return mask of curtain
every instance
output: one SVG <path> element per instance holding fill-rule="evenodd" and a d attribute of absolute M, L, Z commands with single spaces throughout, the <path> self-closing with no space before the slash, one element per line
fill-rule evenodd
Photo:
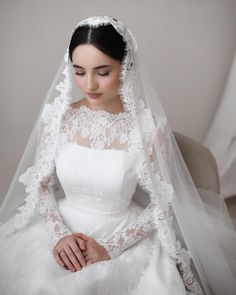
<path fill-rule="evenodd" d="M 236 195 L 236 51 L 235 53 L 233 61 L 228 78 L 224 92 L 215 115 L 210 128 L 205 139 L 204 143 L 211 151 L 215 157 L 218 165 L 220 177 L 221 187 L 222 196 L 226 198 L 233 195 Z"/>

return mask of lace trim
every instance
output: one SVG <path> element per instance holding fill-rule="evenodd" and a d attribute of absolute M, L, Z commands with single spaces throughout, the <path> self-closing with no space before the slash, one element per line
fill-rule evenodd
<path fill-rule="evenodd" d="M 112 259 L 119 257 L 122 252 L 126 249 L 154 233 L 155 231 L 155 227 L 153 223 L 153 213 L 155 210 L 155 204 L 150 204 L 138 217 L 136 222 L 129 225 L 123 230 L 116 233 L 106 239 L 99 239 L 98 242 L 105 248 Z"/>
<path fill-rule="evenodd" d="M 90 17 L 84 20 L 77 25 L 77 27 L 81 26 L 98 27 L 102 25 L 107 25 L 111 24 L 115 29 L 123 38 L 126 45 L 125 50 L 125 55 L 123 60 L 121 64 L 121 68 L 120 79 L 123 83 L 120 91 L 121 97 L 125 110 L 131 112 L 135 112 L 136 109 L 135 100 L 133 96 L 133 88 L 132 88 L 135 70 L 135 60 L 137 49 L 137 43 L 131 31 L 128 29 L 118 20 L 108 16 L 93 16 L 95 17 Z"/>
<path fill-rule="evenodd" d="M 86 19 L 80 22 L 77 26 L 77 27 L 81 26 L 98 27 L 102 25 L 110 25 L 110 23 L 123 38 L 126 45 L 126 55 L 125 57 L 122 66 L 121 77 L 122 81 L 130 70 L 131 70 L 134 63 L 134 57 L 135 53 L 137 50 L 137 43 L 131 31 L 128 29 L 118 20 L 108 16 L 94 16 Z"/>
<path fill-rule="evenodd" d="M 145 107 L 143 102 L 140 100 L 141 109 L 139 115 L 140 127 L 142 131 L 142 137 L 132 114 L 125 112 L 117 114 L 112 114 L 106 111 L 102 110 L 95 111 L 83 105 L 79 108 L 74 109 L 70 109 L 64 120 L 63 131 L 70 134 L 70 139 L 80 138 L 79 134 L 83 139 L 87 138 L 89 146 L 97 148 L 109 148 L 116 146 L 128 146 L 128 150 L 136 151 L 138 156 L 136 168 L 140 186 L 149 193 L 151 200 L 150 204 L 138 217 L 136 222 L 131 224 L 121 231 L 105 239 L 99 239 L 98 242 L 105 248 L 112 259 L 118 258 L 121 253 L 136 243 L 148 236 L 154 233 L 161 242 L 162 246 L 172 258 L 176 259 L 179 270 L 187 290 L 192 291 L 196 294 L 202 294 L 200 286 L 191 271 L 190 264 L 190 258 L 187 251 L 181 247 L 179 242 L 176 239 L 172 224 L 172 218 L 170 211 L 174 191 L 172 185 L 163 179 L 163 175 L 170 161 L 169 139 L 166 127 L 167 120 L 164 118 L 153 117 L 151 111 Z M 157 147 L 161 152 L 165 163 L 160 163 L 155 157 L 155 144 L 154 139 L 158 140 Z M 147 158 L 146 149 L 150 158 Z"/>
<path fill-rule="evenodd" d="M 40 198 L 40 194 L 39 191 L 44 180 L 48 178 L 53 171 L 54 167 L 54 160 L 57 152 L 60 127 L 62 115 L 67 111 L 69 98 L 68 94 L 71 87 L 70 70 L 67 61 L 68 52 L 65 52 L 64 60 L 66 63 L 62 72 L 65 77 L 63 81 L 58 83 L 55 88 L 60 94 L 55 98 L 52 104 L 45 104 L 42 114 L 38 132 L 38 145 L 35 156 L 33 166 L 29 167 L 24 173 L 19 176 L 18 180 L 25 185 L 26 196 L 24 205 L 23 205 L 18 208 L 19 212 L 16 213 L 9 224 L 8 233 L 11 234 L 29 224 L 36 211 L 38 202 Z"/>
<path fill-rule="evenodd" d="M 44 145 L 40 152 L 36 152 L 36 159 L 35 164 L 18 179 L 25 184 L 27 193 L 26 204 L 20 208 L 20 213 L 15 216 L 12 227 L 16 230 L 28 224 L 36 209 L 37 202 L 40 198 L 39 194 L 39 190 L 44 179 L 53 168 L 53 162 L 58 147 L 61 116 L 65 111 L 69 100 L 69 92 L 71 85 L 71 77 L 69 72 L 68 53 L 68 49 L 65 56 L 66 67 L 63 73 L 65 76 L 64 80 L 57 85 L 56 89 L 61 92 L 60 96 L 54 100 L 53 104 L 48 104 L 42 116 L 43 120 L 46 124 L 50 121 L 51 127 L 51 134 L 47 127 L 42 136 Z M 165 198 L 171 199 L 170 193 L 168 193 L 169 188 L 163 180 L 163 192 L 159 191 L 156 185 L 160 183 L 161 171 L 153 177 L 152 172 L 150 176 L 146 170 L 144 183 L 146 188 L 151 189 L 150 196 L 158 200 L 158 208 L 162 208 L 155 219 L 155 224 L 158 230 L 158 237 L 161 241 L 162 245 L 172 257 L 177 259 L 183 280 L 187 288 L 191 288 L 194 284 L 188 282 L 188 278 L 192 276 L 192 273 L 189 264 L 184 261 L 181 251 L 178 247 L 171 224 L 172 220 L 169 216 L 169 205 Z M 99 17 L 97 18 L 91 18 L 79 24 L 81 25 L 86 24 L 93 26 L 97 26 L 101 24 L 108 23 L 112 24 L 123 37 L 126 43 L 126 56 L 122 65 L 121 78 L 124 83 L 122 84 L 121 95 L 126 111 L 130 111 L 134 115 L 136 110 L 133 85 L 135 69 L 134 65 L 136 46 L 135 40 L 132 35 L 120 22 L 108 17 Z M 153 151 L 153 146 L 145 146 L 139 136 L 138 131 L 133 133 L 131 131 L 130 137 L 134 142 L 135 148 L 145 155 L 147 148 L 149 153 Z M 155 169 L 157 166 L 155 161 L 150 161 L 146 159 L 147 163 L 141 165 Z M 144 143 L 147 143 L 150 138 L 146 129 L 142 135 L 144 138 Z M 196 294 L 202 294 L 200 286 L 196 282 Z M 153 125 L 153 120 L 151 120 L 149 125 L 147 121 L 147 128 L 152 131 Z M 129 140 L 124 139 L 118 143 L 128 146 Z M 168 157 L 168 147 L 160 150 L 164 152 L 165 157 Z M 119 139 L 121 134 L 117 129 L 115 138 Z M 162 163 L 158 163 L 160 168 L 166 168 Z M 102 139 L 98 145 L 100 148 L 103 141 Z M 105 146 L 111 144 L 108 140 Z M 161 198 L 157 197 L 163 194 Z M 46 201 L 45 205 L 49 205 Z M 168 144 L 161 146 L 167 146 Z"/>
<path fill-rule="evenodd" d="M 59 214 L 56 201 L 54 195 L 54 194 L 48 187 L 41 189 L 40 195 L 38 207 L 39 207 L 39 213 L 43 220 L 43 222 L 46 226 L 50 234 L 53 245 L 57 245 L 55 244 L 62 238 L 68 235 L 72 234 L 72 233 L 66 226 L 63 222 L 61 217 Z"/>
<path fill-rule="evenodd" d="M 187 291 L 191 291 L 195 294 L 202 295 L 203 293 L 201 287 L 191 271 L 190 262 L 191 258 L 188 251 L 181 247 L 181 243 L 177 241 L 173 227 L 173 218 L 170 213 L 174 193 L 173 186 L 163 179 L 161 173 L 164 174 L 161 169 L 168 170 L 169 160 L 169 154 L 165 152 L 170 149 L 165 147 L 169 145 L 168 140 L 170 140 L 168 136 L 160 140 L 161 145 L 158 145 L 160 152 L 164 150 L 163 157 L 165 159 L 165 163 L 159 163 L 153 156 L 154 148 L 152 147 L 148 148 L 150 159 L 146 159 L 144 151 L 141 155 L 139 163 L 137 166 L 139 181 L 140 186 L 150 195 L 151 201 L 155 203 L 156 207 L 153 213 L 155 226 L 157 230 L 157 238 L 160 240 L 161 244 L 168 254 L 177 261 L 177 266 Z M 164 129 L 164 120 L 161 120 L 158 125 L 156 132 L 167 133 L 168 131 Z M 145 130 L 151 130 L 152 126 L 152 122 L 150 127 Z M 160 134 L 158 138 L 161 138 Z M 146 140 L 149 142 L 154 142 Z"/>
<path fill-rule="evenodd" d="M 134 128 L 134 119 L 131 113 L 127 112 L 123 112 L 116 114 L 110 113 L 104 110 L 91 110 L 88 106 L 82 105 L 78 108 L 70 108 L 67 113 L 63 119 L 63 123 L 61 128 L 62 138 L 61 143 L 69 141 L 77 141 L 77 142 L 93 148 L 108 149 L 128 149 L 130 145 L 130 134 Z M 85 138 L 88 141 L 84 141 Z"/>

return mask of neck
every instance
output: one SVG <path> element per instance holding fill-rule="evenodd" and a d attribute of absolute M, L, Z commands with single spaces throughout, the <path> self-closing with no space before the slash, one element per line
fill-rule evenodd
<path fill-rule="evenodd" d="M 124 110 L 122 102 L 120 97 L 118 94 L 118 96 L 111 100 L 107 102 L 100 104 L 94 105 L 96 104 L 90 104 L 89 101 L 86 100 L 85 104 L 91 109 L 94 110 L 104 110 L 108 112 L 116 114 L 117 113 L 124 112 Z"/>

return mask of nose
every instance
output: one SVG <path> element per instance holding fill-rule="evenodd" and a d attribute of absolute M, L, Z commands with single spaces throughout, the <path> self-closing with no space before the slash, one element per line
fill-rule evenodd
<path fill-rule="evenodd" d="M 98 84 L 96 80 L 93 76 L 94 75 L 88 75 L 87 78 L 87 89 L 90 90 L 96 90 L 98 88 Z"/>

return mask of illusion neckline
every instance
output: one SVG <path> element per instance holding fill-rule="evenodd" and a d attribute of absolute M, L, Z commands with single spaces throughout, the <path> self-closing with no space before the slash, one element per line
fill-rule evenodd
<path fill-rule="evenodd" d="M 84 110 L 92 114 L 97 115 L 105 115 L 114 118 L 127 116 L 128 114 L 129 113 L 125 111 L 117 113 L 112 113 L 103 109 L 94 110 L 87 106 L 83 104 L 78 107 L 73 107 L 70 105 L 69 107 L 71 111 L 79 112 Z"/>

